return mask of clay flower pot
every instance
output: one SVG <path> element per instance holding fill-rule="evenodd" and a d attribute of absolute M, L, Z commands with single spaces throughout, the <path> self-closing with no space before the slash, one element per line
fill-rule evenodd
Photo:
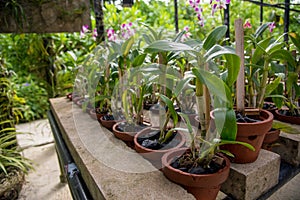
<path fill-rule="evenodd" d="M 143 130 L 139 132 L 134 136 L 134 140 L 135 150 L 139 153 L 146 159 L 150 161 L 157 169 L 161 169 L 162 167 L 161 159 L 164 154 L 168 152 L 182 147 L 185 145 L 186 141 L 185 135 L 179 131 L 177 133 L 170 143 L 177 141 L 175 146 L 170 144 L 167 144 L 164 148 L 157 150 L 150 149 L 143 146 L 138 142 L 139 138 L 145 137 L 149 133 L 154 130 L 158 130 L 159 132 L 159 129 L 154 127 L 150 127 L 150 128 L 143 129 Z"/>
<path fill-rule="evenodd" d="M 265 136 L 263 143 L 262 148 L 266 150 L 272 151 L 273 144 L 279 139 L 280 131 L 279 129 L 273 129 L 273 128 L 269 130 Z"/>
<path fill-rule="evenodd" d="M 263 142 L 265 144 L 269 144 L 273 143 L 279 139 L 280 131 L 279 129 L 272 129 L 274 128 L 270 129 L 266 134 Z"/>
<path fill-rule="evenodd" d="M 263 143 L 266 133 L 271 129 L 273 120 L 273 114 L 268 111 L 264 110 L 260 110 L 260 112 L 259 119 L 262 121 L 251 123 L 243 123 L 237 122 L 237 134 L 236 141 L 246 142 L 247 143 L 252 145 L 255 149 L 255 151 L 253 151 L 242 145 L 238 144 L 223 145 L 219 148 L 226 150 L 227 150 L 232 153 L 235 157 L 234 158 L 230 158 L 231 161 L 237 163 L 251 163 L 255 161 L 256 161 Z"/>
<path fill-rule="evenodd" d="M 112 130 L 115 136 L 116 137 L 121 140 L 125 142 L 129 147 L 134 148 L 134 137 L 138 132 L 147 127 L 146 125 L 142 126 L 140 126 L 136 125 L 136 131 L 126 132 L 128 131 L 122 131 L 118 129 L 118 126 L 122 125 L 120 124 L 122 123 L 126 123 L 126 121 L 120 121 L 122 122 L 118 122 L 113 125 Z"/>
<path fill-rule="evenodd" d="M 101 117 L 100 120 L 101 125 L 108 129 L 112 130 L 113 125 L 120 121 L 121 120 L 107 120 L 103 118 L 107 115 L 105 115 Z"/>
<path fill-rule="evenodd" d="M 228 158 L 222 156 L 225 160 L 226 163 L 224 168 L 215 173 L 211 174 L 191 174 L 174 168 L 170 165 L 175 157 L 182 155 L 188 148 L 175 149 L 177 150 L 170 151 L 162 156 L 162 163 L 163 167 L 162 170 L 165 176 L 172 181 L 183 186 L 188 192 L 194 195 L 197 200 L 215 200 L 219 191 L 221 187 L 221 184 L 225 182 L 229 175 L 230 167 L 230 162 Z"/>
<path fill-rule="evenodd" d="M 280 121 L 289 123 L 293 124 L 297 124 L 300 125 L 300 117 L 298 116 L 291 116 L 285 115 L 285 112 L 287 112 L 287 110 L 276 110 L 274 116 L 276 117 L 274 118 Z"/>

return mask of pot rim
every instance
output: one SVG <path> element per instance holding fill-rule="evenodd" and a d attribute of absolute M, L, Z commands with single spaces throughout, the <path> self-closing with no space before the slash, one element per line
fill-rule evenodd
<path fill-rule="evenodd" d="M 184 135 L 181 131 L 177 131 L 178 133 L 178 137 L 180 137 L 180 143 L 174 147 L 166 149 L 160 150 L 162 149 L 157 150 L 153 150 L 153 149 L 146 148 L 139 144 L 137 140 L 140 135 L 147 131 L 151 129 L 158 130 L 160 129 L 157 127 L 148 127 L 138 132 L 134 137 L 134 143 L 136 147 L 144 151 L 145 152 L 154 152 L 165 153 L 174 150 L 179 148 L 177 147 L 182 147 L 185 143 L 186 142 L 185 133 Z"/>

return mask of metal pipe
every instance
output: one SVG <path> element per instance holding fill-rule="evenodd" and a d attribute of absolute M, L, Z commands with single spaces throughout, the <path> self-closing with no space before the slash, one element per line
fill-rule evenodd
<path fill-rule="evenodd" d="M 175 20 L 175 30 L 177 34 L 179 32 L 178 19 L 178 4 L 177 0 L 174 0 L 174 6 Z"/>
<path fill-rule="evenodd" d="M 260 9 L 260 25 L 264 24 L 263 23 L 263 6 L 264 2 L 265 1 L 261 0 Z"/>
<path fill-rule="evenodd" d="M 285 5 L 284 20 L 284 34 L 285 32 L 284 38 L 284 40 L 287 44 L 289 39 L 288 35 L 289 29 L 289 25 L 290 21 L 289 21 L 290 5 L 290 0 L 285 0 Z"/>
<path fill-rule="evenodd" d="M 90 194 L 84 182 L 81 177 L 80 172 L 76 165 L 73 161 L 72 157 L 61 135 L 58 124 L 57 123 L 51 110 L 47 112 L 47 116 L 50 123 L 51 128 L 55 141 L 56 148 L 59 161 L 62 170 L 63 175 L 68 178 L 67 179 L 68 183 L 73 199 L 78 200 L 86 200 L 91 199 Z"/>

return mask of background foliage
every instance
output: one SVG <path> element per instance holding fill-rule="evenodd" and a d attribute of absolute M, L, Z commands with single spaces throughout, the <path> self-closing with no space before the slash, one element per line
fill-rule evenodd
<path fill-rule="evenodd" d="M 48 97 L 54 97 L 63 96 L 72 90 L 73 85 L 76 72 L 87 56 L 89 52 L 93 50 L 97 44 L 92 38 L 90 33 L 82 37 L 77 33 L 57 33 L 53 34 L 0 34 L 0 49 L 1 55 L 6 61 L 8 70 L 14 71 L 17 75 L 13 80 L 15 83 L 15 91 L 18 97 L 22 100 L 19 104 L 24 117 L 23 122 L 45 117 L 45 112 L 48 108 Z M 137 1 L 132 8 L 124 8 L 119 5 L 108 4 L 115 1 L 105 1 L 104 16 L 105 29 L 112 28 L 119 31 L 121 24 L 132 22 L 137 32 L 142 34 L 146 27 L 141 24 L 146 24 L 155 29 L 163 29 L 165 34 L 175 34 L 174 11 L 173 1 L 150 0 L 148 4 L 146 1 Z M 178 7 L 179 29 L 181 30 L 186 26 L 190 27 L 190 31 L 194 38 L 202 38 L 215 27 L 223 23 L 223 13 L 219 12 L 212 17 L 210 14 L 209 3 L 203 5 L 206 22 L 204 27 L 199 26 L 193 10 L 188 4 L 187 0 L 178 0 Z M 245 30 L 252 34 L 260 24 L 258 17 L 259 6 L 253 4 L 248 2 L 232 0 L 230 7 L 230 14 L 231 40 L 234 40 L 233 35 L 233 27 L 234 19 L 241 17 L 245 20 L 249 20 L 252 25 L 252 29 Z M 264 22 L 276 21 L 276 28 L 273 35 L 281 35 L 283 32 L 283 10 L 266 7 L 264 9 Z M 300 21 L 299 14 L 291 11 L 290 22 L 290 32 L 297 31 Z M 92 16 L 92 25 L 96 25 Z M 93 30 L 94 26 L 89 29 Z"/>

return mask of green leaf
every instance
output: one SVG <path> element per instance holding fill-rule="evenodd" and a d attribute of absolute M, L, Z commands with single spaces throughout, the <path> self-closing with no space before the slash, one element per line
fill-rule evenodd
<path fill-rule="evenodd" d="M 266 91 L 265 95 L 268 96 L 277 88 L 280 83 L 281 79 L 281 77 L 277 77 L 275 80 L 268 84 L 267 85 L 266 87 Z"/>
<path fill-rule="evenodd" d="M 263 32 L 267 29 L 270 23 L 270 22 L 263 24 L 257 28 L 256 32 L 255 32 L 254 36 L 256 39 L 260 36 L 261 36 Z"/>
<path fill-rule="evenodd" d="M 192 71 L 193 73 L 196 77 L 201 83 L 206 85 L 210 93 L 224 102 L 228 103 L 230 106 L 231 107 L 232 106 L 231 93 L 228 87 L 225 83 L 225 82 L 215 75 L 207 71 L 200 68 L 193 68 Z"/>
<path fill-rule="evenodd" d="M 244 146 L 253 151 L 255 151 L 255 148 L 250 144 L 244 142 L 236 141 L 222 140 L 221 141 L 218 145 L 219 146 L 226 144 L 226 145 L 229 144 L 239 144 Z"/>
<path fill-rule="evenodd" d="M 215 109 L 213 113 L 215 122 L 216 128 L 221 137 L 221 139 L 233 141 L 236 140 L 237 127 L 235 111 L 233 109 L 221 108 L 219 109 Z"/>
<path fill-rule="evenodd" d="M 292 32 L 290 33 L 289 34 L 289 35 L 291 39 L 291 40 L 293 43 L 298 49 L 299 51 L 300 49 L 300 38 L 299 34 L 295 33 L 296 32 Z"/>
<path fill-rule="evenodd" d="M 212 30 L 206 38 L 204 42 L 203 47 L 205 50 L 209 50 L 212 46 L 218 43 L 225 35 L 227 30 L 227 26 L 224 25 L 216 27 L 213 31 Z"/>
<path fill-rule="evenodd" d="M 136 67 L 142 65 L 146 57 L 146 54 L 141 54 L 137 56 L 136 56 L 133 61 L 132 64 L 133 67 Z"/>
<path fill-rule="evenodd" d="M 188 115 L 184 113 L 180 112 L 177 113 L 180 115 L 183 119 L 184 117 L 184 121 L 186 122 L 188 130 L 188 131 L 191 135 L 193 132 L 192 126 L 189 119 Z"/>
<path fill-rule="evenodd" d="M 149 53 L 170 52 L 168 51 L 192 51 L 193 49 L 189 46 L 182 43 L 173 42 L 165 40 L 159 40 L 154 42 L 145 48 L 145 51 Z"/>
<path fill-rule="evenodd" d="M 125 58 L 127 56 L 130 50 L 134 43 L 134 38 L 133 36 L 131 37 L 122 44 L 121 49 L 122 54 Z"/>
<path fill-rule="evenodd" d="M 178 117 L 177 112 L 176 112 L 172 101 L 166 96 L 162 94 L 159 94 L 160 97 L 163 102 L 167 105 L 168 109 L 169 112 L 170 110 L 170 113 L 173 119 L 175 125 L 176 125 L 178 121 Z"/>
<path fill-rule="evenodd" d="M 266 39 L 261 41 L 257 44 L 257 47 L 254 52 L 252 58 L 252 62 L 253 64 L 257 64 L 262 58 L 262 56 L 266 53 L 266 49 L 269 45 L 270 41 L 271 41 L 272 37 L 270 37 Z"/>
<path fill-rule="evenodd" d="M 177 84 L 173 94 L 174 94 L 175 97 L 179 97 L 178 96 L 181 92 L 189 83 L 192 78 L 192 77 L 189 78 L 181 79 L 178 84 Z"/>
<path fill-rule="evenodd" d="M 280 50 L 276 50 L 271 53 L 268 57 L 269 60 L 273 60 L 271 59 L 278 60 L 282 60 L 288 62 L 292 67 L 296 67 L 296 64 L 295 59 L 289 51 L 282 49 L 278 49 Z"/>

